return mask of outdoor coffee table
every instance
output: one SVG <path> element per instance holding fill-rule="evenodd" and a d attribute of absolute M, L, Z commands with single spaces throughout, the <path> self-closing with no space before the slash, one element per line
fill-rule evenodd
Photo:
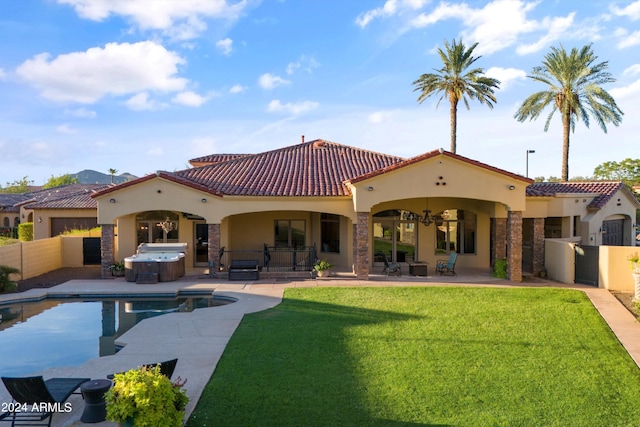
<path fill-rule="evenodd" d="M 106 417 L 106 404 L 104 394 L 112 387 L 112 381 L 107 379 L 97 379 L 88 381 L 82 384 L 80 388 L 85 402 L 85 405 L 83 413 L 80 420 L 85 423 L 95 423 L 105 421 Z"/>

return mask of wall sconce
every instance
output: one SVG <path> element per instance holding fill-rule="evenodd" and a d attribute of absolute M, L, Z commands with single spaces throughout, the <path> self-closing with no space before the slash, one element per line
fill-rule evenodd
<path fill-rule="evenodd" d="M 207 199 L 206 198 L 202 198 L 201 201 L 202 203 L 206 203 L 207 201 Z"/>
<path fill-rule="evenodd" d="M 371 186 L 370 186 L 368 187 L 367 188 L 368 191 L 372 191 L 375 189 Z"/>
<path fill-rule="evenodd" d="M 515 190 L 516 188 L 516 186 L 514 185 L 509 185 L 508 188 L 510 190 Z"/>
<path fill-rule="evenodd" d="M 109 199 L 110 204 L 111 203 L 115 203 L 116 202 L 115 198 L 110 198 L 112 199 Z"/>
<path fill-rule="evenodd" d="M 38 223 L 42 223 L 42 219 L 40 216 L 38 219 Z"/>

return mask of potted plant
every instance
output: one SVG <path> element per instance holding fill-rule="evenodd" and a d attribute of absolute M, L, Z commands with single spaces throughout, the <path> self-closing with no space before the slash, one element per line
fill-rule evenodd
<path fill-rule="evenodd" d="M 330 274 L 329 270 L 333 267 L 331 264 L 324 260 L 318 260 L 314 266 L 314 269 L 320 277 L 328 276 Z"/>
<path fill-rule="evenodd" d="M 112 276 L 120 277 L 124 276 L 125 272 L 125 266 L 123 261 L 119 262 L 115 262 L 110 265 L 109 268 L 111 270 Z"/>
<path fill-rule="evenodd" d="M 122 426 L 141 427 L 181 427 L 183 423 L 185 408 L 189 400 L 182 386 L 187 382 L 179 378 L 173 382 L 166 376 L 161 373 L 159 365 L 152 368 L 142 367 L 114 375 L 114 386 L 105 394 L 106 408 L 107 412 L 106 416 L 107 420 L 117 422 Z"/>
<path fill-rule="evenodd" d="M 627 259 L 630 263 L 630 267 L 632 270 L 632 275 L 634 279 L 634 301 L 640 301 L 640 257 L 637 251 L 635 253 L 628 255 Z"/>

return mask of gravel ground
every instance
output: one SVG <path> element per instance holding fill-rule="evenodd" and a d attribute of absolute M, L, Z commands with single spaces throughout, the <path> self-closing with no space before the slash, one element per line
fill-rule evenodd
<path fill-rule="evenodd" d="M 101 266 L 92 266 L 90 267 L 82 267 L 74 268 L 70 267 L 58 269 L 36 277 L 18 281 L 18 292 L 20 292 L 35 288 L 49 288 L 73 279 L 101 279 Z"/>

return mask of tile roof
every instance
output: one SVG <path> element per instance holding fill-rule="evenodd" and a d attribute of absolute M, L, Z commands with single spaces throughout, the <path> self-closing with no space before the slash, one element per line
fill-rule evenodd
<path fill-rule="evenodd" d="M 207 189 L 215 194 L 253 196 L 349 196 L 350 192 L 344 181 L 402 162 L 403 158 L 378 153 L 322 140 L 315 140 L 283 148 L 252 155 L 248 155 L 201 167 L 170 173 L 166 172 L 162 174 L 176 181 Z"/>
<path fill-rule="evenodd" d="M 599 181 L 577 182 L 570 181 L 568 182 L 536 182 L 527 187 L 526 194 L 529 197 L 544 197 L 555 196 L 559 194 L 597 194 L 587 207 L 591 209 L 601 209 L 614 195 L 619 190 L 628 192 L 632 199 L 636 200 L 629 189 L 620 181 Z"/>
<path fill-rule="evenodd" d="M 252 154 L 212 154 L 210 155 L 204 156 L 192 159 L 188 161 L 193 167 L 199 167 L 226 161 L 248 156 Z"/>
<path fill-rule="evenodd" d="M 26 194 L 7 193 L 5 194 L 0 194 L 0 212 L 19 212 L 19 208 L 18 204 L 26 200 L 28 200 L 31 198 Z"/>
<path fill-rule="evenodd" d="M 110 184 L 71 184 L 57 187 L 56 187 L 29 193 L 29 199 L 18 204 L 23 206 L 27 209 L 97 209 L 97 203 L 91 196 L 98 191 L 110 187 Z"/>

